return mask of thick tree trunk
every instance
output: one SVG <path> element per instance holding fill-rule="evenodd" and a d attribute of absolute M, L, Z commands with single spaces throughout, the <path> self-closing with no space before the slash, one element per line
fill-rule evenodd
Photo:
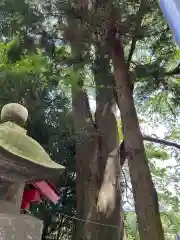
<path fill-rule="evenodd" d="M 73 113 L 74 125 L 76 137 L 76 193 L 77 211 L 78 217 L 86 221 L 76 221 L 76 240 L 98 240 L 97 235 L 97 224 L 92 224 L 89 222 L 97 222 L 97 214 L 96 201 L 97 197 L 98 189 L 99 188 L 97 179 L 99 178 L 98 164 L 99 152 L 99 136 L 92 117 L 90 110 L 88 98 L 86 93 L 83 89 L 83 83 L 84 79 L 76 79 L 76 84 L 80 86 L 72 89 L 72 101 Z M 73 59 L 81 59 L 84 51 L 83 38 L 83 25 L 75 20 L 71 18 L 67 20 L 69 27 L 68 32 L 73 33 L 69 40 L 71 42 L 72 54 Z M 86 7 L 86 1 L 80 1 L 77 5 L 78 8 L 82 8 L 82 13 Z M 74 63 L 74 71 L 78 72 L 80 67 L 82 68 L 83 62 L 79 67 L 78 63 Z"/>
<path fill-rule="evenodd" d="M 113 91 L 99 93 L 97 100 L 98 104 L 96 114 L 96 126 L 94 123 L 91 116 L 87 95 L 83 92 L 82 88 L 73 92 L 73 110 L 75 130 L 78 137 L 76 145 L 77 178 L 77 210 L 80 217 L 86 220 L 99 223 L 99 225 L 85 222 L 77 225 L 77 240 L 98 240 L 102 239 L 113 240 L 120 240 L 120 235 L 121 231 L 120 226 L 120 201 L 119 174 L 120 168 L 118 150 L 118 135 L 116 119 L 112 110 L 113 102 Z M 82 8 L 82 12 L 87 9 L 88 1 L 79 0 L 79 7 Z M 81 40 L 76 42 L 76 40 L 72 39 L 72 45 L 77 54 L 77 46 L 81 46 Z M 97 79 L 103 80 L 102 76 L 97 76 L 97 71 L 96 73 Z M 101 224 L 111 225 L 113 227 L 103 226 Z M 74 22 L 70 22 L 73 26 Z M 101 73 L 105 70 L 101 69 Z M 104 76 L 110 81 L 112 80 Z M 78 48 L 81 52 L 83 50 Z"/>
<path fill-rule="evenodd" d="M 112 86 L 112 77 L 110 69 L 109 61 L 100 50 L 96 52 L 96 57 L 94 73 L 96 85 L 97 85 L 97 98 L 96 96 L 97 107 L 95 117 L 98 130 L 101 137 L 101 141 L 99 161 L 100 181 L 100 190 L 98 196 L 97 206 L 99 211 L 98 214 L 100 223 L 109 225 L 111 226 L 99 226 L 98 239 L 116 240 L 120 240 L 120 237 L 122 229 L 120 229 L 121 225 L 121 205 L 120 180 L 120 167 L 118 149 L 119 142 L 118 137 L 118 132 L 116 118 L 113 111 L 115 110 L 114 105 L 114 96 Z"/>
<path fill-rule="evenodd" d="M 119 240 L 121 235 L 123 232 L 121 220 L 121 204 L 119 182 L 120 166 L 118 148 L 119 143 L 118 138 L 117 122 L 113 110 L 114 100 L 112 88 L 108 89 L 106 85 L 105 88 L 99 89 L 97 92 L 97 110 L 95 115 L 96 119 L 96 124 L 93 122 L 86 93 L 81 89 L 73 91 L 73 111 L 74 123 L 76 134 L 76 156 L 77 170 L 76 174 L 77 206 L 77 212 L 79 217 L 85 220 L 100 223 L 96 224 L 83 222 L 77 222 L 77 240 L 84 240 L 88 239 L 95 240 L 104 239 L 111 240 Z M 102 68 L 95 72 L 95 77 L 97 85 L 110 84 L 111 86 L 111 76 L 108 76 L 108 72 L 103 71 L 103 62 L 100 62 Z M 100 224 L 111 225 L 108 227 Z"/>
<path fill-rule="evenodd" d="M 153 184 L 152 178 L 149 170 L 148 163 L 145 151 L 135 108 L 132 94 L 131 85 L 127 68 L 124 57 L 123 47 L 122 47 L 118 38 L 117 40 L 115 34 L 113 35 L 113 31 L 110 31 L 111 39 L 110 45 L 115 74 L 115 79 L 119 104 L 121 113 L 124 134 L 125 144 L 130 172 L 133 191 L 135 202 L 135 207 L 137 215 L 140 238 L 143 240 L 164 240 L 164 235 L 161 222 L 158 203 L 157 194 Z"/>
<path fill-rule="evenodd" d="M 97 179 L 98 173 L 98 136 L 90 115 L 90 112 L 88 100 L 86 93 L 80 89 L 75 92 L 73 99 L 73 111 L 74 123 L 76 135 L 76 189 L 77 205 L 77 209 L 78 217 L 86 220 L 87 221 L 93 221 L 93 222 L 97 220 L 96 202 L 98 187 Z M 76 240 L 83 240 L 96 239 L 96 232 L 97 226 L 93 224 L 86 222 L 77 222 L 77 231 Z"/>

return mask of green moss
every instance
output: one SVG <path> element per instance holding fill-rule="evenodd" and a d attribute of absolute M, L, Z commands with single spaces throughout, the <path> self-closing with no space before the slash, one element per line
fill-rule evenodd
<path fill-rule="evenodd" d="M 120 120 L 117 121 L 118 133 L 119 141 L 120 143 L 123 139 L 122 129 L 122 125 Z"/>
<path fill-rule="evenodd" d="M 35 163 L 35 164 L 39 164 L 45 167 L 54 168 L 63 168 L 63 166 L 52 161 L 49 156 L 45 151 L 40 145 L 40 144 L 31 138 L 26 135 L 26 130 L 22 128 L 11 122 L 7 122 L 3 124 L 0 124 L 0 146 L 6 150 L 24 159 L 25 161 L 28 160 Z"/>

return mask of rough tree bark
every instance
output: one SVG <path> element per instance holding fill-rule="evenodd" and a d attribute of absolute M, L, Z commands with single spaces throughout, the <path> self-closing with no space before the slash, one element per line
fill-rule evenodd
<path fill-rule="evenodd" d="M 74 126 L 76 137 L 76 199 L 77 207 L 76 205 L 77 213 L 78 217 L 85 220 L 84 222 L 78 221 L 76 223 L 76 240 L 98 240 L 97 235 L 97 225 L 88 223 L 90 221 L 97 222 L 97 212 L 96 203 L 98 188 L 98 158 L 99 153 L 98 148 L 98 143 L 99 139 L 96 127 L 92 118 L 87 95 L 84 90 L 83 85 L 84 79 L 76 79 L 76 83 L 78 86 L 72 89 L 72 102 Z M 84 45 L 83 40 L 84 34 L 83 29 L 83 23 L 72 18 L 72 15 L 68 20 L 68 27 L 65 38 L 70 41 L 71 45 L 73 59 L 81 59 L 81 66 L 77 63 L 73 63 L 74 71 L 77 72 L 83 67 L 83 61 L 82 56 L 84 52 Z M 77 8 L 82 10 L 83 14 L 85 10 L 86 12 L 87 2 L 82 0 L 77 2 Z"/>
<path fill-rule="evenodd" d="M 121 230 L 121 209 L 120 176 L 120 166 L 118 150 L 117 151 L 119 142 L 118 137 L 118 132 L 116 118 L 114 112 L 115 108 L 115 104 L 113 91 L 112 86 L 112 75 L 110 69 L 109 59 L 105 58 L 105 54 L 100 47 L 97 47 L 96 55 L 96 59 L 94 69 L 94 75 L 97 88 L 96 93 L 96 103 L 97 105 L 95 117 L 96 121 L 96 125 L 100 135 L 101 143 L 99 150 L 99 161 L 98 163 L 100 175 L 99 183 L 100 189 L 98 196 L 97 206 L 98 210 L 98 214 L 100 223 L 110 225 L 115 227 L 99 226 L 98 239 L 117 240 L 122 239 L 120 238 Z"/>
<path fill-rule="evenodd" d="M 77 203 L 77 212 L 79 217 L 88 221 L 96 221 L 96 202 L 98 186 L 97 184 L 98 166 L 97 167 L 98 159 L 98 136 L 90 115 L 90 110 L 87 96 L 85 92 L 81 89 L 74 91 L 73 98 L 73 111 L 74 123 L 76 135 L 76 189 Z M 96 239 L 96 225 L 92 225 L 88 223 L 84 222 L 77 222 L 77 231 L 76 240 L 83 240 Z"/>
<path fill-rule="evenodd" d="M 96 221 L 97 217 L 96 202 L 98 187 L 97 181 L 98 169 L 98 136 L 94 122 L 91 114 L 88 97 L 83 87 L 83 80 L 79 75 L 79 79 L 73 79 L 77 82 L 74 84 L 78 86 L 72 88 L 72 108 L 76 141 L 76 204 L 77 202 L 76 208 L 78 217 L 85 220 L 84 222 L 80 221 L 76 221 L 76 240 L 84 240 L 97 239 L 96 225 L 91 225 L 86 221 Z M 83 45 L 82 39 L 74 38 L 70 39 L 72 52 L 72 59 L 78 59 L 82 55 L 84 50 Z M 76 32 L 80 31 L 80 26 L 74 19 L 69 19 L 69 27 L 68 31 Z M 79 69 L 80 71 L 78 64 L 74 63 L 74 71 L 78 73 Z"/>
<path fill-rule="evenodd" d="M 119 240 L 121 233 L 121 214 L 119 178 L 120 167 L 118 149 L 118 134 L 116 118 L 113 112 L 114 101 L 114 97 L 112 88 L 109 89 L 106 87 L 97 92 L 97 102 L 96 121 L 94 122 L 91 114 L 87 95 L 81 87 L 74 89 L 72 93 L 72 99 L 74 123 L 76 135 L 76 161 L 77 165 L 76 178 L 77 204 L 77 212 L 79 217 L 86 220 L 108 225 L 111 225 L 115 227 L 109 227 L 86 222 L 77 222 L 77 231 L 76 240 L 98 240 L 102 239 L 113 240 Z M 111 85 L 112 77 L 108 76 L 109 63 L 101 56 L 99 64 L 96 61 L 96 66 L 101 66 L 101 68 L 95 70 L 95 78 L 97 85 Z M 72 46 L 74 55 L 78 54 L 76 45 L 72 43 L 71 46 Z M 103 68 L 107 66 L 107 71 Z M 76 66 L 74 66 L 74 70 L 76 71 Z M 122 236 L 124 232 L 122 229 Z"/>
<path fill-rule="evenodd" d="M 76 176 L 77 206 L 77 212 L 79 217 L 86 220 L 108 225 L 111 225 L 115 227 L 110 227 L 88 223 L 77 222 L 77 231 L 76 240 L 84 240 L 88 239 L 95 240 L 105 239 L 110 240 L 123 240 L 124 238 L 120 238 L 121 234 L 124 236 L 123 227 L 121 220 L 121 208 L 120 195 L 121 197 L 119 182 L 120 171 L 119 154 L 119 146 L 117 124 L 115 116 L 113 112 L 114 101 L 114 97 L 112 88 L 107 89 L 107 85 L 111 85 L 112 76 L 108 75 L 108 71 L 109 65 L 108 61 L 101 56 L 100 61 L 96 66 L 102 66 L 95 71 L 95 78 L 97 85 L 106 85 L 105 87 L 97 90 L 97 108 L 95 116 L 95 123 L 92 119 L 87 95 L 82 88 L 77 88 L 73 90 L 72 99 L 74 123 L 76 135 L 76 161 L 77 165 Z"/>
<path fill-rule="evenodd" d="M 128 70 L 126 62 L 125 63 L 123 48 L 117 33 L 117 26 L 115 21 L 114 23 L 112 18 L 112 21 L 110 25 L 108 36 L 108 40 L 109 48 L 113 63 L 114 68 L 115 80 L 118 98 L 119 107 L 120 107 L 123 129 L 124 138 L 125 142 L 125 147 L 128 160 L 133 191 L 135 202 L 135 207 L 137 215 L 138 225 L 141 240 L 164 240 L 164 235 L 161 222 L 159 210 L 157 194 L 155 189 L 149 169 L 146 155 L 143 143 L 143 139 L 141 134 L 133 99 L 130 79 Z"/>

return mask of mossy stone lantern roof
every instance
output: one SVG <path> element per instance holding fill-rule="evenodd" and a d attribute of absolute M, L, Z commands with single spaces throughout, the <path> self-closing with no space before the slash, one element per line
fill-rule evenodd
<path fill-rule="evenodd" d="M 28 117 L 28 112 L 26 108 L 19 104 L 15 103 L 11 103 L 4 106 L 1 112 L 1 119 L 2 123 L 0 125 L 0 167 L 6 178 L 9 170 L 16 179 L 18 173 L 22 179 L 29 180 L 41 180 L 51 179 L 61 174 L 64 167 L 61 165 L 53 161 L 39 143 L 30 137 L 26 135 L 26 131 L 23 127 Z"/>

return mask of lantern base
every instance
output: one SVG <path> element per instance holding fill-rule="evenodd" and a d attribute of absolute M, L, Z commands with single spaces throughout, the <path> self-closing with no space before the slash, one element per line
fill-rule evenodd
<path fill-rule="evenodd" d="M 28 239 L 35 240 L 41 240 L 42 231 L 43 229 L 43 222 L 31 216 L 26 215 L 14 214 L 0 214 L 0 239 L 3 240 L 12 240 L 10 239 L 17 240 L 30 240 Z"/>

